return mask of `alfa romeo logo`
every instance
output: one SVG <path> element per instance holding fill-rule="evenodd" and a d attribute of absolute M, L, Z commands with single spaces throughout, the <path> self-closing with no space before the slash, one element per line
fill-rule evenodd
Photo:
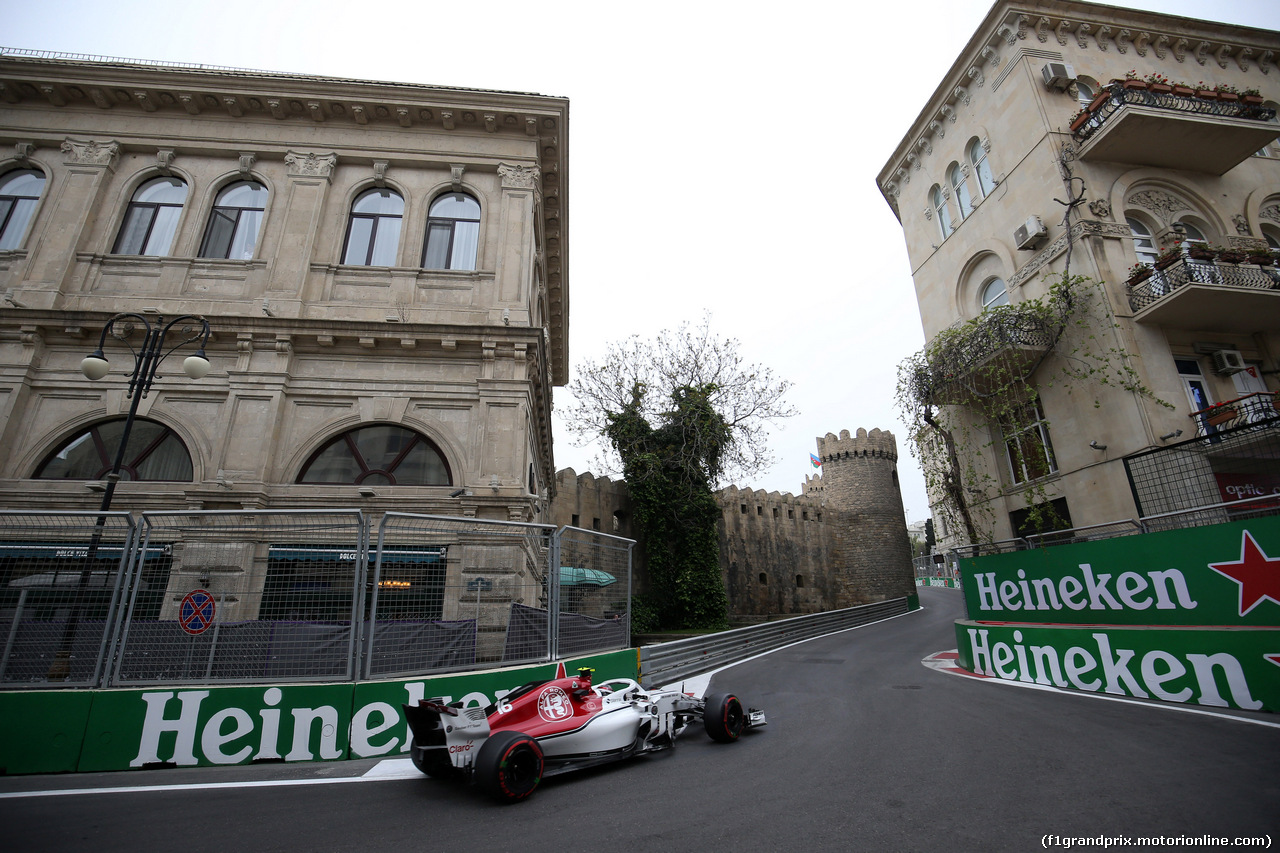
<path fill-rule="evenodd" d="M 538 698 L 538 709 L 540 717 L 549 722 L 556 722 L 572 716 L 572 709 L 568 695 L 560 687 L 552 686 L 545 689 Z"/>

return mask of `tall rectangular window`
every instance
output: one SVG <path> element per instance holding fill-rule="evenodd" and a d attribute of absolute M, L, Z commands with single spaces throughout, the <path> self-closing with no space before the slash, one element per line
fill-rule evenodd
<path fill-rule="evenodd" d="M 1037 397 L 1010 409 L 998 419 L 1005 446 L 1012 482 L 1018 484 L 1038 479 L 1058 471 L 1051 443 L 1048 423 L 1044 415 L 1040 401 Z"/>

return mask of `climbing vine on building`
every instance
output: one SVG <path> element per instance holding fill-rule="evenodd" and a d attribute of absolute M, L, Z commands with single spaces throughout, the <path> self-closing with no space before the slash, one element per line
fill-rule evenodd
<path fill-rule="evenodd" d="M 991 541 L 995 523 L 993 499 L 1009 489 L 1021 490 L 1027 507 L 1026 529 L 1035 533 L 1062 527 L 1062 521 L 1054 510 L 1051 474 L 1056 469 L 1049 429 L 1040 397 L 1042 389 L 1058 386 L 1070 393 L 1093 394 L 1095 406 L 1101 406 L 1101 389 L 1116 388 L 1156 399 L 1140 378 L 1114 331 L 1118 329 L 1099 281 L 1063 273 L 1054 278 L 1045 296 L 990 309 L 965 323 L 943 331 L 898 367 L 897 403 L 907 423 L 912 452 L 920 460 L 935 514 L 972 544 Z M 994 474 L 987 461 L 993 449 L 1004 476 Z"/>

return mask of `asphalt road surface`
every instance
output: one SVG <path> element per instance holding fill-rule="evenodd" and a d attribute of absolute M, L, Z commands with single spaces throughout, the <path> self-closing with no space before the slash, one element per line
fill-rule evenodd
<path fill-rule="evenodd" d="M 362 851 L 366 850 L 621 851 L 985 851 L 1063 849 L 1061 842 L 1083 838 L 1137 850 L 1141 838 L 1182 839 L 1181 849 L 1220 850 L 1241 838 L 1263 838 L 1280 846 L 1280 719 L 1263 714 L 1205 714 L 1165 705 L 1017 687 L 935 671 L 920 663 L 929 654 L 956 647 L 952 621 L 963 614 L 959 591 L 923 589 L 923 611 L 794 646 L 727 669 L 714 677 L 711 690 L 731 690 L 768 715 L 769 725 L 725 746 L 691 728 L 673 751 L 547 780 L 530 800 L 510 807 L 493 804 L 478 791 L 418 777 L 405 760 L 0 778 L 0 851 Z"/>

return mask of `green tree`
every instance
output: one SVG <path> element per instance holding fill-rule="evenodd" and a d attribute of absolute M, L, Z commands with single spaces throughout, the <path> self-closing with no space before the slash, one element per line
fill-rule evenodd
<path fill-rule="evenodd" d="M 603 437 L 617 460 L 607 467 L 623 472 L 644 546 L 653 597 L 642 604 L 654 611 L 661 627 L 718 628 L 727 624 L 727 599 L 720 571 L 717 526 L 719 511 L 712 491 L 727 476 L 754 474 L 772 461 L 765 439 L 769 423 L 795 413 L 782 399 L 791 383 L 776 378 L 768 368 L 743 363 L 736 340 L 714 336 L 705 317 L 700 326 L 661 332 L 653 342 L 634 337 L 610 347 L 603 361 L 583 363 L 571 388 L 575 399 L 566 416 L 567 426 L 583 442 Z"/>

